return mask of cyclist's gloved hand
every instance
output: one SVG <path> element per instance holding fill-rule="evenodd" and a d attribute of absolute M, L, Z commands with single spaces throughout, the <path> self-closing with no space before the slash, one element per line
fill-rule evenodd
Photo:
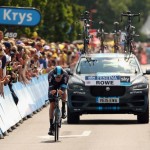
<path fill-rule="evenodd" d="M 53 96 L 56 92 L 56 90 L 51 90 L 50 92 Z"/>
<path fill-rule="evenodd" d="M 62 90 L 58 90 L 58 94 L 61 95 L 64 93 Z"/>

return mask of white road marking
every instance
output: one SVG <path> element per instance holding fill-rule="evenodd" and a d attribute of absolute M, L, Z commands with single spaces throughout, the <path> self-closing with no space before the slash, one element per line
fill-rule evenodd
<path fill-rule="evenodd" d="M 85 137 L 90 135 L 91 133 L 91 131 L 84 131 L 82 134 L 78 135 L 67 135 L 61 136 L 61 135 L 58 137 L 63 138 L 68 138 L 71 137 L 69 138 L 78 137 Z M 47 135 L 45 136 L 37 136 L 40 138 L 47 139 L 54 138 L 54 136 L 51 136 Z"/>

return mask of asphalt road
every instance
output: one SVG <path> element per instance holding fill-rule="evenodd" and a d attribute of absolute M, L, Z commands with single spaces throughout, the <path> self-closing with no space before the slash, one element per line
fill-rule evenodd
<path fill-rule="evenodd" d="M 54 137 L 47 134 L 49 128 L 48 113 L 48 106 L 38 113 L 33 116 L 33 117 L 26 120 L 19 126 L 11 132 L 9 132 L 9 135 L 0 140 L 0 150 L 49 150 L 47 149 L 56 150 L 101 150 L 99 149 L 106 150 L 150 150 L 150 124 L 137 124 L 136 116 L 132 115 L 85 115 L 81 116 L 80 124 L 76 125 L 68 125 L 66 122 L 66 118 L 63 122 L 62 127 L 60 131 L 60 139 L 58 142 L 54 142 Z"/>
<path fill-rule="evenodd" d="M 132 115 L 85 115 L 81 116 L 81 120 L 79 124 L 75 125 L 70 125 L 66 123 L 66 119 L 63 120 L 62 127 L 60 131 L 60 139 L 58 142 L 54 142 L 54 137 L 47 134 L 49 128 L 49 124 L 48 113 L 49 106 L 47 106 L 38 113 L 32 116 L 33 117 L 26 120 L 19 126 L 11 132 L 9 132 L 9 135 L 0 140 L 0 150 L 150 150 L 150 124 L 137 124 L 136 116 Z"/>

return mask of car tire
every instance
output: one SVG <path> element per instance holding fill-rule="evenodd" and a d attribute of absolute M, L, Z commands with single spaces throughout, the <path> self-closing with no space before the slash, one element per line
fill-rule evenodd
<path fill-rule="evenodd" d="M 137 115 L 137 119 L 138 123 L 144 123 L 142 124 L 147 123 L 149 123 L 149 103 L 146 110 L 144 113 Z"/>
<path fill-rule="evenodd" d="M 80 118 L 79 120 L 79 114 L 72 113 L 69 108 L 68 106 L 67 108 L 67 123 L 70 124 L 75 124 L 79 123 Z"/>

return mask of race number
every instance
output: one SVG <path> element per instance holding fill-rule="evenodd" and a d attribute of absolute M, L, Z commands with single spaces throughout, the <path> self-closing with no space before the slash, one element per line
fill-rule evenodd
<path fill-rule="evenodd" d="M 6 32 L 5 35 L 5 37 L 14 38 L 18 37 L 17 36 L 17 33 L 15 32 Z"/>

